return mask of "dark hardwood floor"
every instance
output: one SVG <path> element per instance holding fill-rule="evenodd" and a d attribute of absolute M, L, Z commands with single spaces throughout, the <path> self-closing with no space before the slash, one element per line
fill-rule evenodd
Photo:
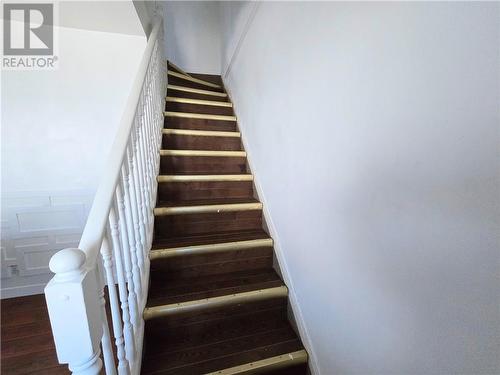
<path fill-rule="evenodd" d="M 2 375 L 32 374 L 70 374 L 67 366 L 58 364 L 44 294 L 0 300 L 1 323 L 0 327 L 1 333 L 0 366 Z"/>

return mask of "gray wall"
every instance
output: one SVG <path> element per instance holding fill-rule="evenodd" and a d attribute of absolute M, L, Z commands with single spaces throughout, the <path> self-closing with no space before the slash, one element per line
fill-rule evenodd
<path fill-rule="evenodd" d="M 309 348 L 322 374 L 500 374 L 499 349 L 500 326 L 499 309 L 500 126 L 500 24 L 498 3 L 261 3 L 222 3 L 222 53 L 226 84 L 232 96 L 253 169 L 272 222 L 283 267 L 293 289 L 296 312 L 310 343 Z"/>
<path fill-rule="evenodd" d="M 198 73 L 217 74 L 221 74 L 220 53 L 220 15 L 218 2 L 210 1 L 166 1 L 163 5 L 166 35 L 165 40 L 167 57 L 173 62 L 185 71 Z"/>

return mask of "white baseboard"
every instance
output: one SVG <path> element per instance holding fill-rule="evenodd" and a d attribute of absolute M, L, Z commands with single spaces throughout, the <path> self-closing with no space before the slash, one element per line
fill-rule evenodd
<path fill-rule="evenodd" d="M 258 198 L 263 205 L 263 211 L 264 219 L 267 225 L 269 232 L 274 242 L 274 248 L 279 268 L 289 291 L 289 300 L 292 311 L 299 334 L 309 356 L 309 361 L 310 369 L 313 375 L 320 375 L 318 361 L 313 349 L 312 342 L 308 333 L 303 316 L 295 291 L 286 260 L 285 253 L 280 241 L 278 234 L 270 213 L 264 192 L 260 184 L 257 171 L 252 162 L 252 149 L 246 141 L 245 132 L 241 118 L 237 113 L 237 107 L 233 101 L 233 109 L 238 119 L 238 126 L 241 133 L 241 139 L 244 149 L 247 154 L 247 162 L 253 174 L 253 181 Z M 229 98 L 232 97 L 230 89 L 224 84 Z"/>
<path fill-rule="evenodd" d="M 44 289 L 47 283 L 42 284 L 37 284 L 22 286 L 18 286 L 7 288 L 2 288 L 0 294 L 0 298 L 2 299 L 27 296 L 39 294 L 43 294 Z"/>

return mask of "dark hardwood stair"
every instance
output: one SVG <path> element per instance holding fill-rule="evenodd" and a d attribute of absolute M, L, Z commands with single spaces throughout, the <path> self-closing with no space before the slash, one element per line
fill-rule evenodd
<path fill-rule="evenodd" d="M 301 375 L 307 373 L 307 355 L 299 337 L 288 320 L 288 289 L 274 268 L 273 240 L 263 228 L 262 205 L 255 196 L 252 175 L 249 169 L 233 109 L 219 76 L 187 73 L 169 63 L 169 84 L 166 101 L 165 118 L 155 214 L 155 235 L 150 257 L 150 282 L 148 302 L 143 316 L 146 322 L 142 374 L 244 374 L 257 373 Z"/>
<path fill-rule="evenodd" d="M 166 99 L 169 111 L 182 112 L 203 113 L 221 115 L 227 115 L 229 116 L 233 114 L 232 104 L 229 102 L 216 101 L 204 99 L 203 100 L 178 97 L 179 96 L 173 96 Z"/>

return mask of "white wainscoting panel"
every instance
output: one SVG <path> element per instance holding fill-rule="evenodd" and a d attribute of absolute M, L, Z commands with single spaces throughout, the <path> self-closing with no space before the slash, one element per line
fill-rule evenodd
<path fill-rule="evenodd" d="M 1 220 L 0 224 L 1 236 L 1 298 L 7 298 L 42 293 L 45 286 L 52 275 L 48 267 L 49 260 L 54 253 L 64 248 L 71 247 L 77 247 L 92 201 L 95 191 L 83 191 L 49 192 L 27 192 L 3 193 L 1 203 Z"/>

